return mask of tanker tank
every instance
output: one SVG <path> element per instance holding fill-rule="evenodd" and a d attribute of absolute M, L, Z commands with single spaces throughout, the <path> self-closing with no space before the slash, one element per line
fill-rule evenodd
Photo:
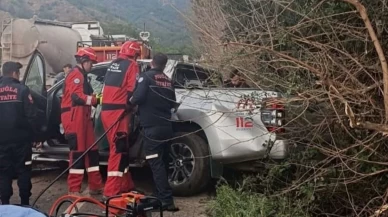
<path fill-rule="evenodd" d="M 82 40 L 80 35 L 77 31 L 72 29 L 70 24 L 54 21 L 40 20 L 35 17 L 31 19 L 12 19 L 12 25 L 7 26 L 3 31 L 1 39 L 1 43 L 3 47 L 8 43 L 12 42 L 12 50 L 11 55 L 2 54 L 3 58 L 2 62 L 10 61 L 17 61 L 23 64 L 23 68 L 21 71 L 21 78 L 23 77 L 26 67 L 32 56 L 35 52 L 39 52 L 44 57 L 46 69 L 46 84 L 50 83 L 49 77 L 61 72 L 63 65 L 68 63 L 75 64 L 74 54 L 77 52 L 77 42 Z M 11 41 L 8 33 L 12 32 L 12 39 Z"/>

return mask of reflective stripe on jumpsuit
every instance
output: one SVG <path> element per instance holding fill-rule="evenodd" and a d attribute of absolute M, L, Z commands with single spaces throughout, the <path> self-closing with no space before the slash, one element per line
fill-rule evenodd
<path fill-rule="evenodd" d="M 85 78 L 80 69 L 77 67 L 65 78 L 64 89 L 64 95 L 62 101 L 62 112 L 61 117 L 66 139 L 68 140 L 70 150 L 69 157 L 70 164 L 72 164 L 74 160 L 80 157 L 83 152 L 95 142 L 94 129 L 91 117 L 91 106 L 96 104 L 96 98 L 91 95 L 93 91 L 90 85 Z M 89 190 L 100 190 L 102 187 L 102 179 L 99 170 L 99 155 L 98 148 L 95 147 L 86 155 L 84 159 L 80 161 L 69 170 L 68 181 L 69 192 L 80 192 L 85 169 L 86 169 L 88 175 Z"/>
<path fill-rule="evenodd" d="M 17 183 L 19 187 L 19 195 L 21 199 L 21 205 L 29 205 L 29 199 L 31 195 L 32 184 L 31 183 L 32 162 L 31 158 L 32 154 L 31 143 L 20 143 L 16 144 L 0 144 L 0 173 L 2 173 L 0 180 L 1 204 L 10 204 L 10 199 L 13 194 L 13 190 L 12 185 L 13 175 L 17 175 L 18 179 Z"/>
<path fill-rule="evenodd" d="M 169 145 L 173 136 L 172 126 L 170 125 L 165 126 L 161 126 L 153 127 L 144 127 L 144 148 L 147 162 L 149 163 L 153 174 L 154 183 L 156 184 L 156 196 L 164 203 L 168 204 L 173 203 L 172 189 L 168 181 L 168 153 Z"/>
<path fill-rule="evenodd" d="M 33 135 L 38 131 L 37 129 L 45 122 L 44 118 L 38 115 L 38 111 L 31 96 L 29 88 L 21 84 L 19 80 L 13 77 L 6 76 L 10 72 L 14 72 L 21 68 L 21 64 L 13 62 L 5 62 L 3 66 L 4 77 L 0 77 L 0 124 L 1 128 L 0 133 L 0 196 L 1 204 L 9 204 L 13 193 L 12 181 L 17 175 L 17 184 L 19 188 L 20 203 L 23 205 L 29 205 L 29 201 L 32 187 L 31 181 L 32 161 L 32 147 L 31 143 L 35 139 Z"/>
<path fill-rule="evenodd" d="M 119 58 L 112 62 L 107 71 L 105 78 L 103 92 L 101 118 L 105 130 L 107 130 L 128 107 L 128 102 L 136 83 L 136 77 L 138 73 L 138 66 L 136 62 L 121 54 Z M 128 114 L 113 127 L 107 134 L 107 139 L 109 143 L 109 147 L 110 151 L 109 155 L 107 180 L 105 185 L 104 196 L 113 196 L 123 192 L 128 192 L 134 188 L 134 184 L 129 169 L 129 158 L 128 154 L 129 150 L 129 146 L 128 142 L 130 122 L 130 115 Z"/>
<path fill-rule="evenodd" d="M 107 180 L 105 185 L 104 194 L 106 196 L 113 196 L 118 194 L 122 192 L 127 192 L 135 187 L 128 167 L 129 166 L 128 157 L 128 150 L 129 148 L 128 139 L 129 116 L 127 115 L 112 128 L 107 134 L 107 139 L 109 143 L 110 153 L 109 155 Z M 109 128 L 117 119 L 124 111 L 124 109 L 112 110 L 105 110 L 103 105 L 101 116 L 102 122 L 105 130 Z"/>

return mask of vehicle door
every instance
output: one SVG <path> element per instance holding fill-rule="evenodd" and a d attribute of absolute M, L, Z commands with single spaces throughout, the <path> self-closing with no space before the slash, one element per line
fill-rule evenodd
<path fill-rule="evenodd" d="M 29 87 L 34 103 L 38 109 L 38 114 L 40 122 L 41 127 L 39 130 L 39 135 L 37 135 L 37 141 L 45 141 L 48 136 L 47 133 L 48 114 L 47 113 L 47 102 L 46 79 L 45 64 L 43 56 L 39 52 L 35 52 L 31 58 L 28 64 L 23 77 L 22 83 Z"/>

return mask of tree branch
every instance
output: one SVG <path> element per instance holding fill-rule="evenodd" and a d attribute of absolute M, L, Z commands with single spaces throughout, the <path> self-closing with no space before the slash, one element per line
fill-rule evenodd
<path fill-rule="evenodd" d="M 343 1 L 353 5 L 356 8 L 364 22 L 365 26 L 367 29 L 370 37 L 373 42 L 374 45 L 380 61 L 383 73 L 384 93 L 383 92 L 384 97 L 385 119 L 386 123 L 388 120 L 388 67 L 384 53 L 381 45 L 378 39 L 375 31 L 369 19 L 368 15 L 364 6 L 357 0 L 343 0 Z"/>

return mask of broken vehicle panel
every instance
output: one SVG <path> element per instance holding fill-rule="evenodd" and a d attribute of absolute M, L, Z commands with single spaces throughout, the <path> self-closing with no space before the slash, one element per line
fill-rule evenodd
<path fill-rule="evenodd" d="M 244 110 L 238 109 L 238 103 L 243 95 L 250 95 L 253 93 L 257 94 L 256 100 L 267 98 L 279 97 L 279 94 L 275 92 L 267 92 L 252 90 L 211 89 L 211 91 L 207 90 L 192 90 L 188 92 L 185 90 L 177 90 L 177 100 L 183 102 L 177 114 L 180 121 L 192 121 L 200 125 L 206 134 L 213 159 L 225 163 L 234 163 L 259 159 L 264 157 L 268 151 L 270 151 L 269 156 L 276 159 L 283 159 L 286 155 L 286 141 L 280 140 L 276 140 L 276 135 L 269 132 L 261 121 L 260 108 L 255 109 L 251 112 Z M 268 149 L 271 141 L 275 143 L 270 150 Z"/>

